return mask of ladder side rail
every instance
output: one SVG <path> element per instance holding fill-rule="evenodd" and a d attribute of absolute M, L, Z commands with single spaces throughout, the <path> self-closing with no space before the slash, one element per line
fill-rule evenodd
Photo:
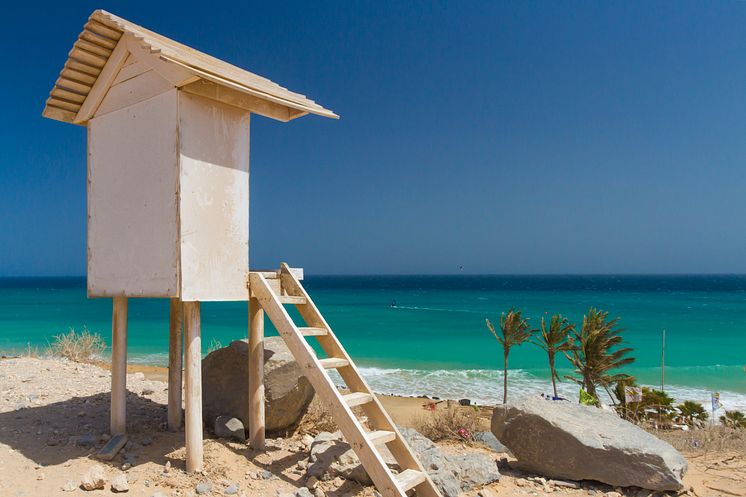
<path fill-rule="evenodd" d="M 426 477 L 426 481 L 415 487 L 420 497 L 441 497 L 432 481 L 420 462 L 404 439 L 393 421 L 367 383 L 360 374 L 351 358 L 347 353 L 305 289 L 294 276 L 286 263 L 281 263 L 281 273 L 282 287 L 292 294 L 306 297 L 307 305 L 298 307 L 301 315 L 308 325 L 325 327 L 328 331 L 327 336 L 317 337 L 321 346 L 328 354 L 347 360 L 349 365 L 338 370 L 341 377 L 352 390 L 373 394 L 373 402 L 363 405 L 362 409 L 369 420 L 372 429 L 392 431 L 396 434 L 396 439 L 388 443 L 387 447 L 399 464 L 402 470 L 411 469 L 422 472 Z"/>
<path fill-rule="evenodd" d="M 260 274 L 253 272 L 250 276 L 250 285 L 252 296 L 256 297 L 275 326 L 316 392 L 330 409 L 345 438 L 354 449 L 377 488 L 384 497 L 406 497 L 398 485 L 395 477 L 371 442 L 366 438 L 364 430 L 337 388 L 324 370 L 312 348 L 302 336 L 284 307 L 268 285 L 266 279 Z"/>

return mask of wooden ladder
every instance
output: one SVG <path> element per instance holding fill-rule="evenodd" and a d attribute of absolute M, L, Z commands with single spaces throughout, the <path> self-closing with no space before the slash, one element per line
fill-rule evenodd
<path fill-rule="evenodd" d="M 318 394 L 330 410 L 345 439 L 356 453 L 366 471 L 383 497 L 404 497 L 408 491 L 414 489 L 419 497 L 441 497 L 437 489 L 381 404 L 359 373 L 356 367 L 309 296 L 286 263 L 282 263 L 279 281 L 271 283 L 261 272 L 250 272 L 250 288 L 252 297 L 256 298 L 282 337 L 304 373 Z M 401 469 L 397 475 L 388 468 L 377 447 L 386 445 Z M 350 393 L 344 394 L 337 388 L 327 373 L 328 369 L 336 369 L 344 381 Z M 300 327 L 295 324 L 284 307 L 284 303 L 295 305 L 307 325 Z M 371 431 L 366 431 L 351 409 L 359 405 L 367 417 Z M 314 350 L 306 341 L 306 337 L 315 337 L 326 354 L 326 358 L 319 359 Z"/>

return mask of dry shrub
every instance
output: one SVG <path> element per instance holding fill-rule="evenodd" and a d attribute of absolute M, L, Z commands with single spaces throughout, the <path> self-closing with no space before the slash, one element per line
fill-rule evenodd
<path fill-rule="evenodd" d="M 434 441 L 440 441 L 447 440 L 472 442 L 474 433 L 483 430 L 484 421 L 479 415 L 478 410 L 474 408 L 457 406 L 450 403 L 444 408 L 437 409 L 426 414 L 422 414 L 416 417 L 412 423 L 413 427 L 424 436 Z M 465 437 L 459 434 L 459 430 L 465 430 L 469 434 Z"/>
<path fill-rule="evenodd" d="M 320 399 L 318 395 L 315 395 L 305 414 L 299 424 L 296 431 L 302 433 L 317 434 L 323 431 L 331 432 L 335 432 L 338 428 L 331 414 Z"/>
<path fill-rule="evenodd" d="M 97 333 L 91 333 L 85 328 L 79 333 L 72 329 L 67 333 L 60 334 L 54 337 L 54 341 L 49 345 L 49 353 L 53 356 L 62 357 L 75 362 L 88 362 L 100 356 L 106 348 L 106 344 L 101 336 Z"/>
<path fill-rule="evenodd" d="M 727 427 L 720 425 L 716 425 L 687 431 L 675 430 L 662 430 L 648 429 L 649 432 L 673 445 L 678 450 L 688 453 L 729 453 L 734 452 L 746 454 L 746 430 Z"/>
<path fill-rule="evenodd" d="M 25 351 L 25 356 L 31 358 L 39 358 L 40 356 L 39 350 L 38 346 L 33 346 L 29 343 L 27 343 L 26 352 Z"/>

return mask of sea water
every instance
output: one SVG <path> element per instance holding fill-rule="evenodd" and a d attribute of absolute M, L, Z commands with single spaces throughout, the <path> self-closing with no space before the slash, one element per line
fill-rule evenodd
<path fill-rule="evenodd" d="M 746 276 L 308 276 L 303 283 L 371 386 L 378 392 L 405 395 L 429 395 L 447 398 L 469 398 L 483 404 L 502 400 L 502 350 L 485 325 L 485 318 L 498 323 L 500 314 L 512 306 L 522 309 L 536 328 L 541 317 L 560 312 L 579 325 L 583 315 L 591 305 L 609 312 L 610 317 L 619 317 L 624 337 L 636 361 L 623 371 L 635 376 L 640 383 L 660 387 L 662 332 L 665 328 L 665 390 L 679 400 L 690 399 L 709 404 L 711 392 L 718 391 L 726 408 L 746 408 Z M 111 299 L 87 299 L 84 278 L 0 279 L 0 352 L 21 353 L 29 346 L 44 349 L 53 336 L 73 329 L 100 332 L 108 342 L 111 326 Z M 129 309 L 129 361 L 159 365 L 167 364 L 168 300 L 131 299 Z M 203 351 L 246 337 L 248 308 L 245 302 L 216 303 L 202 303 Z M 546 356 L 536 345 L 526 344 L 511 350 L 509 365 L 509 395 L 551 392 Z M 577 385 L 565 380 L 558 386 L 563 396 L 577 398 Z M 561 376 L 573 373 L 568 361 L 562 357 L 557 361 Z M 276 334 L 268 323 L 267 334 Z"/>

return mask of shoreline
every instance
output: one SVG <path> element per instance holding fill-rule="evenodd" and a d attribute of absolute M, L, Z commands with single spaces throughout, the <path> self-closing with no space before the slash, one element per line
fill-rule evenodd
<path fill-rule="evenodd" d="M 359 366 L 361 373 L 380 397 L 401 399 L 458 401 L 462 399 L 469 399 L 473 405 L 486 406 L 493 406 L 501 403 L 502 393 L 502 372 L 498 370 L 451 370 L 447 369 L 421 370 Z M 509 370 L 509 389 L 514 395 L 551 394 L 551 383 L 522 370 Z M 700 403 L 709 409 L 711 390 L 699 387 L 668 384 L 665 391 L 679 403 L 689 400 Z M 142 373 L 146 379 L 167 382 L 168 376 L 168 366 L 129 361 L 127 365 L 128 373 Z M 729 390 L 719 390 L 723 410 L 717 412 L 718 416 L 726 410 L 735 410 L 746 411 L 746 393 Z M 577 398 L 577 385 L 564 380 L 558 386 L 560 396 L 571 400 Z M 89 361 L 89 362 L 110 371 L 110 362 L 105 358 Z M 30 357 L 26 354 L 19 353 L 12 355 L 0 355 L 0 360 L 25 357 Z M 639 385 L 659 389 L 659 385 L 644 383 Z M 484 378 L 487 373 L 496 377 Z M 607 404 L 609 399 L 602 398 Z M 47 355 L 38 355 L 43 359 Z"/>

